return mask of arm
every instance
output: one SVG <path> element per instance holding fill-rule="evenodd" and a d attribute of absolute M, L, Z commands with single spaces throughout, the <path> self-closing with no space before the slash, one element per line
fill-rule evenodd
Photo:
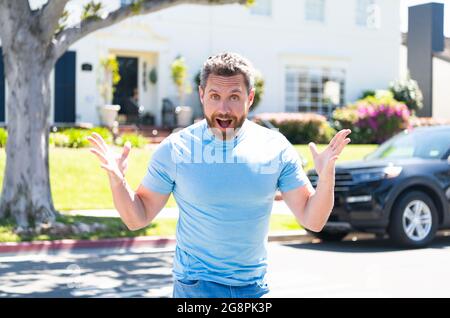
<path fill-rule="evenodd" d="M 308 184 L 286 192 L 282 192 L 283 199 L 296 218 L 297 222 L 307 229 L 316 232 L 320 232 L 327 221 L 332 210 L 334 202 L 334 184 L 329 181 L 323 181 L 319 179 L 319 181 L 315 190 L 309 182 Z"/>
<path fill-rule="evenodd" d="M 315 232 L 320 232 L 325 225 L 332 211 L 334 204 L 335 165 L 335 162 L 343 149 L 351 140 L 346 137 L 350 134 L 351 130 L 342 130 L 335 135 L 325 150 L 319 154 L 314 143 L 309 144 L 313 157 L 316 170 L 319 176 L 316 189 L 313 188 L 310 182 L 303 186 L 298 187 L 290 191 L 282 192 L 283 199 L 295 216 L 298 222 L 308 229 Z"/>
<path fill-rule="evenodd" d="M 94 132 L 88 139 L 94 147 L 90 149 L 101 161 L 101 167 L 107 171 L 115 207 L 119 213 L 121 218 L 127 227 L 131 230 L 137 230 L 146 226 L 152 221 L 165 205 L 171 193 L 165 194 L 152 191 L 140 185 L 135 193 L 126 182 L 125 175 L 125 171 L 127 168 L 127 160 L 131 147 L 129 143 L 126 144 L 122 154 L 118 155 L 111 150 L 101 136 Z"/>
<path fill-rule="evenodd" d="M 126 226 L 133 231 L 138 230 L 145 227 L 152 222 L 152 221 L 162 209 L 168 201 L 170 194 L 163 194 L 149 190 L 141 185 L 138 188 L 135 193 L 125 180 L 116 182 L 110 176 L 110 183 L 114 204 L 122 219 Z"/>

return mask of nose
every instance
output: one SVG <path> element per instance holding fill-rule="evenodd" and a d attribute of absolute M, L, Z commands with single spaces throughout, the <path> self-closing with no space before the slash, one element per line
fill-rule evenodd
<path fill-rule="evenodd" d="M 231 109 L 227 101 L 221 101 L 219 104 L 218 108 L 217 113 L 225 115 L 225 114 L 229 114 L 231 113 Z"/>

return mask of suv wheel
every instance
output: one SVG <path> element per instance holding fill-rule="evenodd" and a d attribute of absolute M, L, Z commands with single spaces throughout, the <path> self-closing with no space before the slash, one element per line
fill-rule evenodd
<path fill-rule="evenodd" d="M 423 247 L 432 241 L 436 233 L 438 225 L 438 219 L 437 210 L 431 198 L 423 192 L 415 191 L 411 191 L 402 196 L 397 203 L 392 211 L 391 220 L 388 231 L 393 242 L 399 245 L 407 247 Z"/>
<path fill-rule="evenodd" d="M 338 232 L 334 231 L 334 232 L 323 230 L 320 232 L 315 232 L 308 230 L 306 230 L 309 234 L 324 241 L 331 242 L 335 242 L 343 240 L 344 238 L 350 232 Z"/>

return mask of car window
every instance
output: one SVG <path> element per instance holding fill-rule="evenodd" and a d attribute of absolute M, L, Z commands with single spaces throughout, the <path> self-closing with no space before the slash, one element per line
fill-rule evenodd
<path fill-rule="evenodd" d="M 410 158 L 439 159 L 447 152 L 450 147 L 450 131 L 438 130 L 440 131 L 421 131 L 406 133 L 405 132 L 398 134 L 381 145 L 371 154 L 366 157 L 366 159 L 393 159 Z"/>

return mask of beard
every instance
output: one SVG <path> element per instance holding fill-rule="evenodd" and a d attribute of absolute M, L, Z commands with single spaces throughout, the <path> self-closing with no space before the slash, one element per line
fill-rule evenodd
<path fill-rule="evenodd" d="M 209 128 L 211 128 L 214 134 L 219 137 L 223 140 L 228 140 L 233 138 L 237 134 L 239 130 L 242 126 L 248 114 L 244 113 L 241 117 L 237 117 L 232 115 L 223 115 L 214 113 L 209 117 L 205 115 L 206 120 Z"/>

